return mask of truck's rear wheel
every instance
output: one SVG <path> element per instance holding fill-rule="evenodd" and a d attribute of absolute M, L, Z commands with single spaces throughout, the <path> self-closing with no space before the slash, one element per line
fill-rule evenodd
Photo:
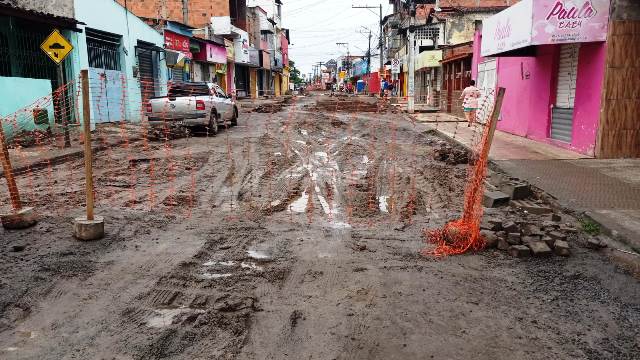
<path fill-rule="evenodd" d="M 210 116 L 208 127 L 208 134 L 212 136 L 216 136 L 218 133 L 219 129 L 218 116 L 216 112 L 214 111 L 213 110 Z"/>

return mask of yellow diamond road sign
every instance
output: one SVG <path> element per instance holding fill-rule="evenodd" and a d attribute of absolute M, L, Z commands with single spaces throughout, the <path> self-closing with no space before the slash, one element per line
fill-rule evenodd
<path fill-rule="evenodd" d="M 73 49 L 73 47 L 67 39 L 56 29 L 47 37 L 41 45 L 41 49 L 57 64 L 60 64 L 68 55 Z"/>

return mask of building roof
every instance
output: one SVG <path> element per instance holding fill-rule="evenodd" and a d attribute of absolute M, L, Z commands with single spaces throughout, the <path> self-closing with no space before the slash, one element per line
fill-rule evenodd
<path fill-rule="evenodd" d="M 14 0 L 0 0 L 0 15 L 6 15 L 49 24 L 56 27 L 66 28 L 76 30 L 78 24 L 85 24 L 75 19 L 51 14 L 25 8 L 21 6 Z"/>

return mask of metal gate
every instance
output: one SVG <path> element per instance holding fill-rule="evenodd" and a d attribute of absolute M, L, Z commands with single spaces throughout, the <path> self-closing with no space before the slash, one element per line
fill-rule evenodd
<path fill-rule="evenodd" d="M 95 123 L 125 121 L 125 98 L 126 78 L 121 70 L 121 58 L 120 49 L 121 37 L 122 36 L 88 28 L 86 30 L 89 67 L 89 80 L 91 85 L 92 117 Z"/>
<path fill-rule="evenodd" d="M 159 91 L 158 87 L 159 83 L 159 71 L 158 67 L 159 59 L 159 52 L 156 46 L 152 44 L 138 40 L 136 48 L 137 64 L 138 64 L 140 88 L 143 105 L 151 98 L 159 95 Z"/>
<path fill-rule="evenodd" d="M 572 142 L 573 118 L 577 75 L 579 48 L 579 44 L 566 44 L 561 46 L 557 80 L 556 97 L 555 105 L 552 111 L 551 132 L 551 138 L 567 142 Z"/>

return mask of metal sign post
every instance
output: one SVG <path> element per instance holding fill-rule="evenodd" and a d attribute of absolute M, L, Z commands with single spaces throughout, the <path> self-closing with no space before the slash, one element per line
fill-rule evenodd
<path fill-rule="evenodd" d="M 64 86 L 64 77 L 62 61 L 70 54 L 73 49 L 73 47 L 69 41 L 61 34 L 59 30 L 55 29 L 43 42 L 40 47 L 47 56 L 58 65 L 58 75 L 60 87 Z M 65 147 L 71 147 L 67 114 L 63 112 L 61 115 L 64 134 Z M 66 96 L 66 93 L 61 93 L 60 96 Z"/>

